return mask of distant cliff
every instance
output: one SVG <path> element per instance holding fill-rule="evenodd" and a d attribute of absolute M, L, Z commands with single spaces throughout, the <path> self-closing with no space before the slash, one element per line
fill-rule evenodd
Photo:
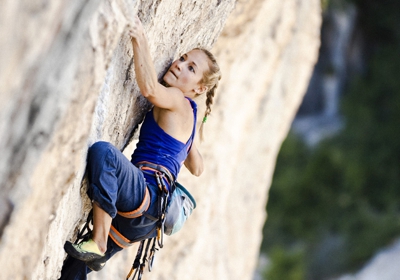
<path fill-rule="evenodd" d="M 0 260 L 3 279 L 57 279 L 64 257 L 63 244 L 74 237 L 74 230 L 80 223 L 89 204 L 84 194 L 85 186 L 82 182 L 88 145 L 100 140 L 110 141 L 128 154 L 135 145 L 128 145 L 149 105 L 139 93 L 132 68 L 132 52 L 126 28 L 134 13 L 139 14 L 146 30 L 156 69 L 160 76 L 171 61 L 180 54 L 198 46 L 212 48 L 224 73 L 214 104 L 212 115 L 206 125 L 206 141 L 200 146 L 207 169 L 200 178 L 194 178 L 183 172 L 179 180 L 192 191 L 198 203 L 198 208 L 183 230 L 166 241 L 165 248 L 158 253 L 155 268 L 147 277 L 151 279 L 250 279 L 256 262 L 265 215 L 264 210 L 276 155 L 304 94 L 318 53 L 321 16 L 319 0 L 184 1 L 166 0 L 161 1 L 95 0 L 48 1 L 15 0 L 3 2 L 0 14 L 0 124 L 0 242 Z M 110 261 L 102 272 L 92 274 L 89 279 L 122 279 L 127 274 L 135 250 L 126 250 Z"/>

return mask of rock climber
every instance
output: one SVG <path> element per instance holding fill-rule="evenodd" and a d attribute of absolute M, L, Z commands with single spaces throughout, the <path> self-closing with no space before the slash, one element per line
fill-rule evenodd
<path fill-rule="evenodd" d="M 98 142 L 89 147 L 87 164 L 89 185 L 88 192 L 93 208 L 93 229 L 90 239 L 77 244 L 66 242 L 64 247 L 68 255 L 64 263 L 60 279 L 85 279 L 90 271 L 102 269 L 106 261 L 123 248 L 124 240 L 138 240 L 155 236 L 154 221 L 145 215 L 130 220 L 118 213 L 133 213 L 135 209 L 144 208 L 149 215 L 156 215 L 158 190 L 156 178 L 151 172 L 156 170 L 149 167 L 146 173 L 138 167 L 142 162 L 161 167 L 161 171 L 166 173 L 165 185 L 171 193 L 173 181 L 175 181 L 183 164 L 194 176 L 199 176 L 203 171 L 203 159 L 194 142 L 196 129 L 197 107 L 194 98 L 206 93 L 206 109 L 201 127 L 210 113 L 216 88 L 221 77 L 220 69 L 213 55 L 205 49 L 197 48 L 186 53 L 173 62 L 159 84 L 148 45 L 145 32 L 140 20 L 137 16 L 129 28 L 134 56 L 134 67 L 136 78 L 141 94 L 154 106 L 146 115 L 140 131 L 139 140 L 130 161 L 112 144 L 105 142 Z M 115 229 L 120 235 L 110 236 L 110 228 Z M 147 196 L 149 203 L 144 203 Z"/>

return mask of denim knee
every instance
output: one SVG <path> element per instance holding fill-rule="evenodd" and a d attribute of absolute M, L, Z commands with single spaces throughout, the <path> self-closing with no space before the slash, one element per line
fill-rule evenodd
<path fill-rule="evenodd" d="M 103 141 L 100 141 L 95 143 L 91 146 L 90 146 L 88 151 L 89 157 L 98 157 L 104 155 L 105 152 L 111 148 L 112 149 L 116 148 L 111 144 L 111 143 Z"/>

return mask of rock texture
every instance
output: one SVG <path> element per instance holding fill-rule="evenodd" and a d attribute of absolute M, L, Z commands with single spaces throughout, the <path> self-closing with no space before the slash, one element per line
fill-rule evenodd
<path fill-rule="evenodd" d="M 320 20 L 319 0 L 182 1 L 168 0 L 159 1 L 93 0 L 83 1 L 5 0 L 0 11 L 0 122 L 0 147 L 2 155 L 0 162 L 0 260 L 3 279 L 57 279 L 65 255 L 62 247 L 65 240 L 72 239 L 89 205 L 84 193 L 86 186 L 83 180 L 87 148 L 95 141 L 104 140 L 111 142 L 129 154 L 135 145 L 128 145 L 149 104 L 141 97 L 134 80 L 132 65 L 132 52 L 126 28 L 134 13 L 138 13 L 146 29 L 157 72 L 161 75 L 171 61 L 180 54 L 198 46 L 213 47 L 224 73 L 214 105 L 212 116 L 206 125 L 206 140 L 201 146 L 207 169 L 202 177 L 196 179 L 183 172 L 179 180 L 192 191 L 199 205 L 184 230 L 167 239 L 165 248 L 158 253 L 153 272 L 146 275 L 146 279 L 250 279 L 257 257 L 266 200 L 277 152 L 302 98 L 318 53 Z M 111 260 L 102 272 L 90 274 L 90 279 L 121 279 L 126 275 L 135 252 L 133 247 Z"/>

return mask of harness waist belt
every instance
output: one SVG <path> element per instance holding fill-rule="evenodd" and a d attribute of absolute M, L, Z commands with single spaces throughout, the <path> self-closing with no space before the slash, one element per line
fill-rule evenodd
<path fill-rule="evenodd" d="M 167 180 L 169 185 L 171 188 L 171 193 L 172 193 L 174 189 L 174 181 L 175 183 L 174 177 L 169 170 L 165 167 L 161 165 L 160 165 L 145 161 L 140 161 L 142 162 L 139 162 L 135 165 L 140 169 L 145 171 L 147 170 L 155 172 L 159 171 L 160 172 L 164 174 Z"/>

